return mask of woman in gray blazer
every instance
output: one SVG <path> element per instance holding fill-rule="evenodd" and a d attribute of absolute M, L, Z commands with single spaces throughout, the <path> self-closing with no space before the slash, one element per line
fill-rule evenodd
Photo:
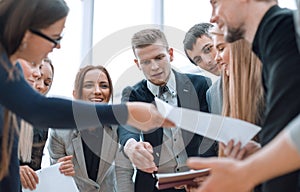
<path fill-rule="evenodd" d="M 116 191 L 115 186 L 116 181 L 115 177 L 114 164 L 113 164 L 118 147 L 117 138 L 116 127 L 103 126 L 103 129 L 97 129 L 93 128 L 84 131 L 72 130 L 51 130 L 50 135 L 48 148 L 51 159 L 51 163 L 56 163 L 58 159 L 64 156 L 72 155 L 75 173 L 74 178 L 77 186 L 80 191 L 99 192 Z M 106 69 L 102 66 L 90 66 L 83 67 L 77 74 L 73 94 L 74 98 L 77 99 L 86 101 L 108 103 L 112 97 L 113 89 L 111 79 Z"/>

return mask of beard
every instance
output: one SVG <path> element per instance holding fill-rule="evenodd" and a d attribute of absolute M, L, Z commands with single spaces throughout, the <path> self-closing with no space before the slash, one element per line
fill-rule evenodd
<path fill-rule="evenodd" d="M 242 27 L 238 27 L 240 28 L 228 28 L 227 33 L 225 33 L 225 41 L 229 43 L 231 43 L 244 38 L 245 31 L 246 30 L 242 29 Z"/>

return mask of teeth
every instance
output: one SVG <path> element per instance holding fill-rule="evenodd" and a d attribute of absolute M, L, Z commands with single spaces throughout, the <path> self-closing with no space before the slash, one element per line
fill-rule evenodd
<path fill-rule="evenodd" d="M 102 102 L 103 100 L 104 99 L 100 99 L 94 98 L 95 99 L 91 99 L 91 101 L 96 102 Z"/>

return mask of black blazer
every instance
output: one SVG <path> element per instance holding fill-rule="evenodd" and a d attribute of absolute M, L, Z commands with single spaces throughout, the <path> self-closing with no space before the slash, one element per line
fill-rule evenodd
<path fill-rule="evenodd" d="M 174 71 L 176 82 L 176 86 L 178 106 L 195 110 L 206 112 L 208 112 L 208 106 L 206 100 L 206 91 L 211 84 L 211 80 L 205 77 L 199 75 L 183 74 Z M 194 134 L 184 130 L 182 130 L 182 135 L 188 156 L 200 156 L 205 157 L 217 155 L 216 147 L 216 143 L 209 140 L 211 144 L 209 148 L 204 149 L 199 147 L 203 140 L 204 141 L 202 136 Z M 126 87 L 122 93 L 122 102 L 133 101 L 138 101 L 150 103 L 154 102 L 154 96 L 147 87 L 147 81 L 143 80 L 132 87 Z M 138 170 L 137 173 L 135 183 L 135 191 L 152 192 L 156 190 L 155 186 L 156 180 L 151 176 L 153 175 Z M 163 128 L 159 128 L 149 133 L 143 133 L 143 138 L 153 146 L 154 154 L 160 154 L 163 135 Z M 129 138 L 133 138 L 139 141 L 140 135 L 140 131 L 128 126 L 119 126 L 118 131 L 120 142 L 123 146 Z M 156 165 L 158 165 L 160 158 L 154 155 Z M 207 143 L 208 138 L 205 138 Z"/>

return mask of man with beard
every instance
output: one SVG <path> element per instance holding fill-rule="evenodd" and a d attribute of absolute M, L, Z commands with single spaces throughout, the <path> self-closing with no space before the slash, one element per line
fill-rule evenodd
<path fill-rule="evenodd" d="M 266 107 L 264 121 L 261 133 L 259 134 L 259 138 L 262 145 L 269 143 L 289 122 L 299 114 L 300 110 L 300 88 L 299 90 L 300 78 L 298 72 L 300 69 L 300 55 L 297 47 L 293 15 L 291 10 L 280 8 L 275 0 L 211 0 L 212 8 L 212 13 L 211 22 L 217 23 L 219 27 L 224 33 L 226 42 L 233 42 L 240 39 L 245 39 L 252 44 L 253 50 L 261 60 L 263 64 L 263 80 L 266 96 Z M 262 189 L 266 192 L 280 192 L 285 191 L 294 192 L 299 191 L 299 170 L 263 183 Z M 228 164 L 220 162 L 215 164 L 198 160 L 197 164 L 194 159 L 190 165 L 193 168 L 224 166 L 223 173 L 232 168 Z M 214 182 L 215 186 L 206 184 L 213 179 L 209 177 L 207 181 L 202 186 L 199 191 L 213 191 L 220 186 L 218 182 Z M 222 191 L 228 189 L 230 192 L 235 191 L 229 184 L 228 180 L 234 177 L 233 175 L 228 173 L 225 178 L 219 178 L 223 183 L 227 183 L 230 189 L 223 186 Z M 239 172 L 235 172 L 234 174 L 240 174 L 240 178 L 245 175 L 245 180 L 247 180 L 246 174 Z M 216 176 L 212 168 L 212 177 Z"/>

